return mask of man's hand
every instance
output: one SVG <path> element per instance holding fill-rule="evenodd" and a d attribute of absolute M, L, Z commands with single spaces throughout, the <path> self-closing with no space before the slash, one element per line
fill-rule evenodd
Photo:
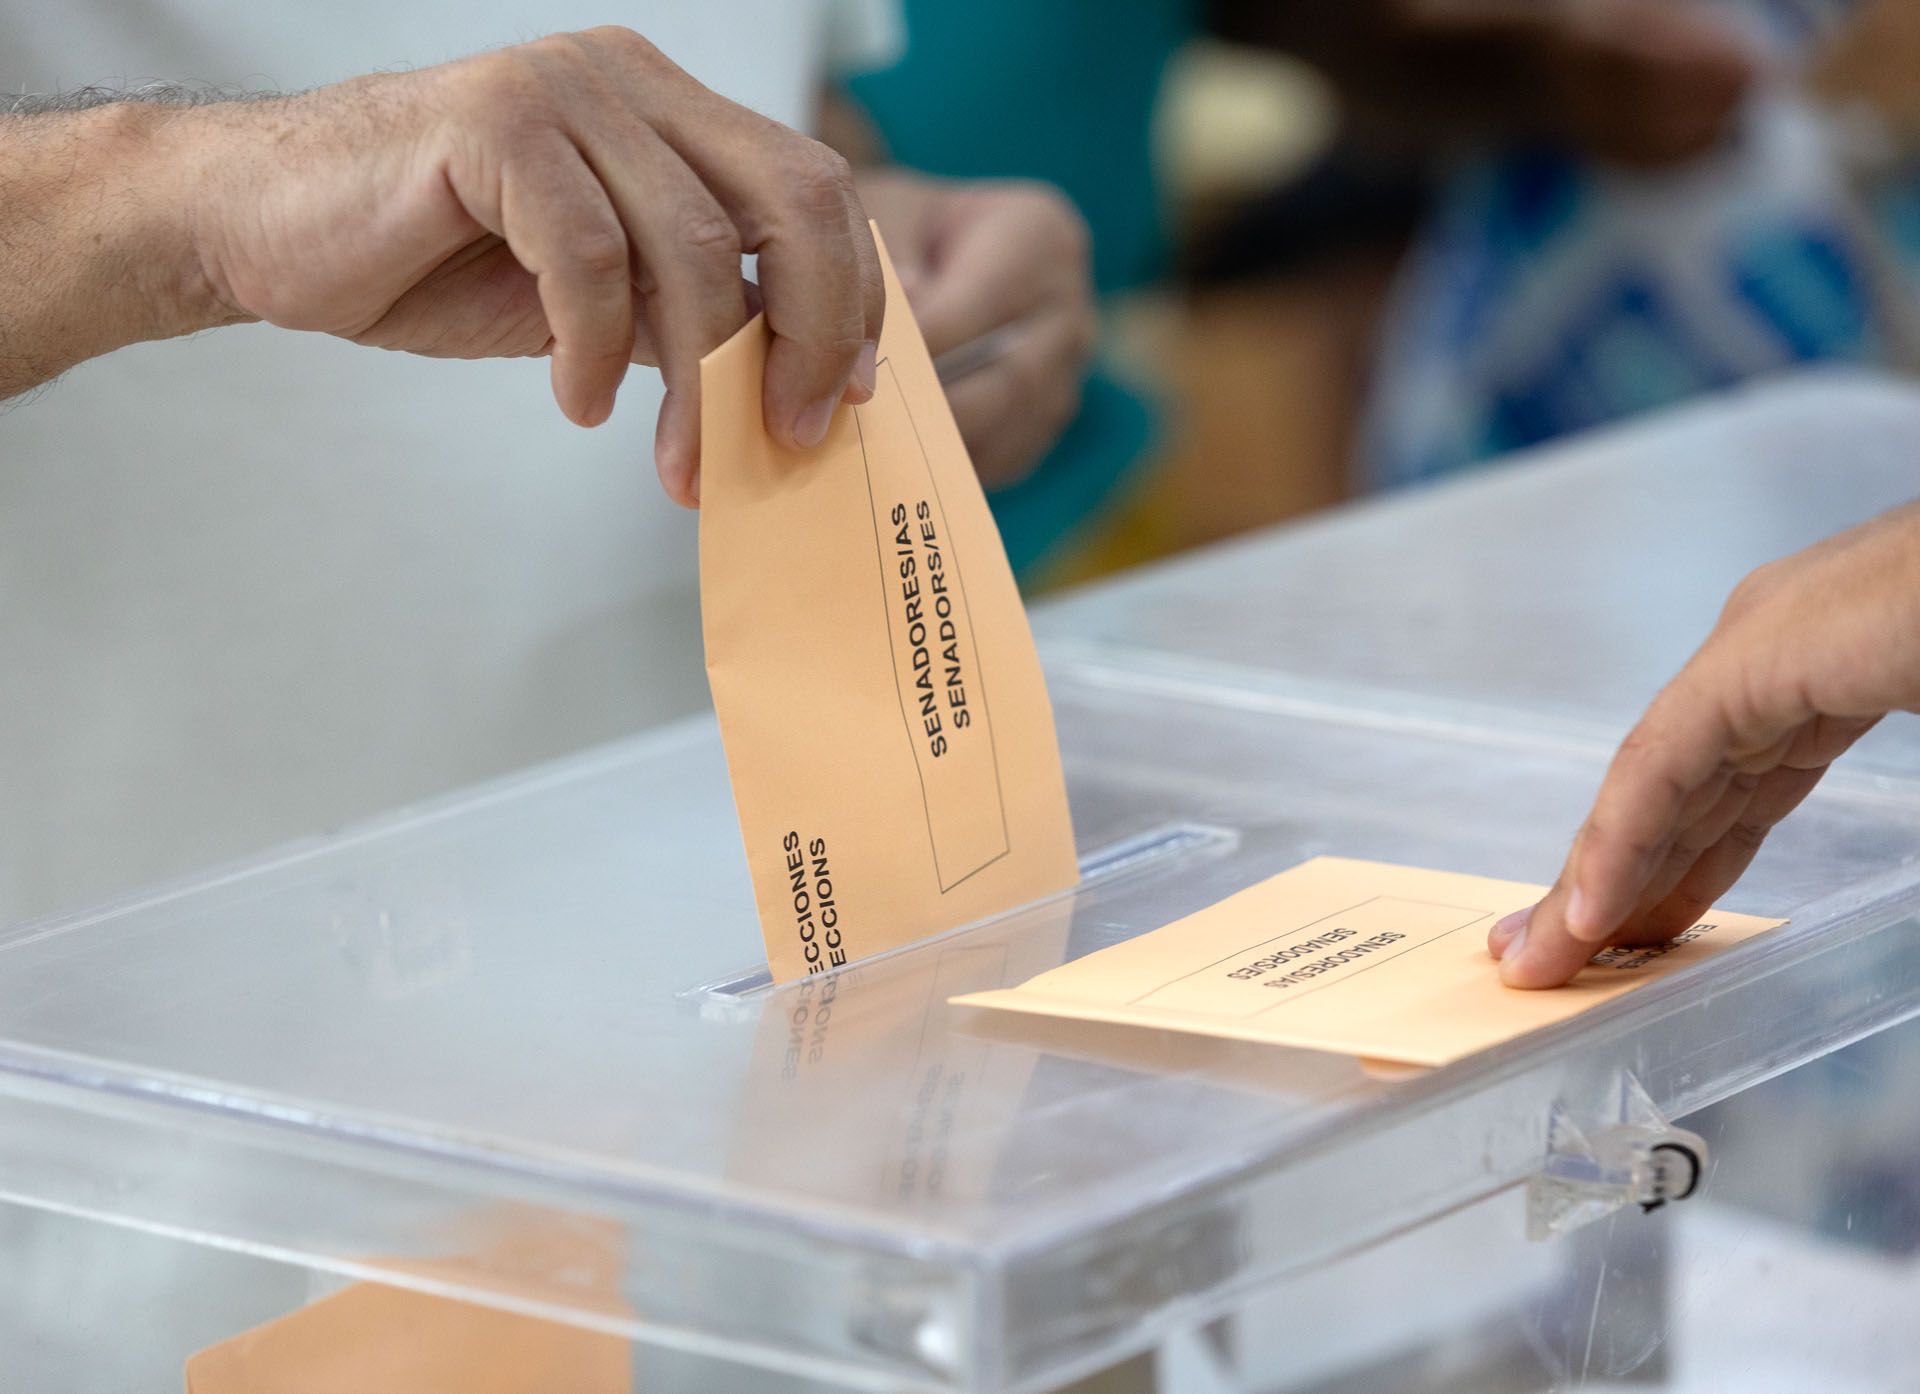
<path fill-rule="evenodd" d="M 1504 981 L 1515 987 L 1549 987 L 1565 982 L 1602 946 L 1663 943 L 1694 923 L 1743 873 L 1772 827 L 1796 807 L 1840 754 L 1890 711 L 1920 709 L 1920 504 L 1907 506 L 1753 573 L 1736 590 L 1711 636 L 1625 739 L 1555 886 L 1538 906 L 1502 921 L 1488 937 Z"/>
<path fill-rule="evenodd" d="M 292 98 L 147 112 L 138 143 L 139 179 L 108 168 L 106 182 L 140 183 L 153 204 L 179 209 L 192 266 L 179 279 L 198 293 L 172 332 L 249 319 L 338 335 L 361 343 L 445 357 L 551 355 L 554 396 L 567 416 L 585 426 L 606 420 L 630 361 L 660 364 L 667 387 L 655 452 L 667 492 L 688 504 L 697 500 L 698 360 L 745 323 L 750 295 L 739 274 L 742 251 L 759 254 L 760 293 L 775 337 L 764 380 L 768 429 L 798 447 L 819 443 L 836 401 L 869 396 L 884 296 L 870 232 L 845 162 L 821 145 L 707 91 L 635 33 L 611 28 L 554 37 L 417 72 L 364 77 Z"/>
<path fill-rule="evenodd" d="M 1096 332 L 1086 226 L 1066 198 L 1044 185 L 1024 182 L 951 182 L 886 170 L 860 176 L 860 192 L 883 234 L 930 351 L 959 369 L 946 383 L 947 395 L 979 476 L 990 486 L 1015 482 L 1030 472 L 1075 414 Z M 971 367 L 958 362 L 974 350 L 982 356 Z"/>

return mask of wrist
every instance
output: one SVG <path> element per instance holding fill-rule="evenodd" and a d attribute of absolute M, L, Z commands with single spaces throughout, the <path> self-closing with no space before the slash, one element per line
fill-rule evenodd
<path fill-rule="evenodd" d="M 146 322 L 137 326 L 139 339 L 161 339 L 251 320 L 255 317 L 235 309 L 222 295 L 207 252 L 223 216 L 209 172 L 209 158 L 225 111 L 222 106 L 190 109 L 127 102 L 100 110 L 103 126 L 97 137 L 108 166 L 127 171 L 127 202 L 132 211 L 123 230 L 138 303 L 145 310 Z"/>

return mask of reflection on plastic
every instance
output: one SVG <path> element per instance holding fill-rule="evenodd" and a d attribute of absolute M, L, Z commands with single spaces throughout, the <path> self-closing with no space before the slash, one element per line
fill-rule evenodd
<path fill-rule="evenodd" d="M 507 1394 L 631 1394 L 630 1353 L 625 1339 L 455 1300 L 371 1283 L 361 1283 L 192 1357 L 186 1367 L 187 1394 Z"/>
<path fill-rule="evenodd" d="M 550 1394 L 631 1394 L 631 1349 L 624 1338 L 470 1302 L 378 1282 L 362 1282 L 193 1355 L 186 1364 L 186 1394 Z M 459 1221 L 459 1241 L 473 1245 L 468 1258 L 378 1261 L 370 1266 L 410 1280 L 473 1288 L 520 1300 L 596 1301 L 611 1315 L 631 1314 L 618 1294 L 623 1251 L 618 1228 L 515 1205 L 486 1208 Z"/>
<path fill-rule="evenodd" d="M 843 974 L 806 979 L 768 997 L 755 1039 L 752 1073 L 741 1104 L 728 1169 L 733 1178 L 806 1187 L 854 1202 L 874 1199 L 925 1209 L 980 1198 L 986 1191 L 1006 1132 L 1019 1108 L 1037 1054 L 1029 1044 L 1004 1045 L 953 1030 L 951 997 L 1016 981 L 1061 958 L 1071 921 L 1070 901 L 1036 907 L 1005 933 L 975 938 Z"/>

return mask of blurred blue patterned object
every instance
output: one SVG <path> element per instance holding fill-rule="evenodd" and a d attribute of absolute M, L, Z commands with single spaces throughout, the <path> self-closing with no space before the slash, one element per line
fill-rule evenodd
<path fill-rule="evenodd" d="M 1466 160 L 1444 182 L 1432 217 L 1409 259 L 1389 306 L 1363 441 L 1363 470 L 1371 483 L 1386 488 L 1446 475 L 1503 453 L 1804 363 L 1905 361 L 1920 257 L 1920 181 L 1912 168 L 1864 193 L 1850 176 L 1829 118 L 1783 80 L 1754 97 L 1727 147 L 1686 169 L 1656 174 L 1607 169 L 1554 149 L 1504 150 Z M 1789 56 L 1851 8 L 1847 0 L 1774 0 L 1735 7 L 1759 43 Z"/>

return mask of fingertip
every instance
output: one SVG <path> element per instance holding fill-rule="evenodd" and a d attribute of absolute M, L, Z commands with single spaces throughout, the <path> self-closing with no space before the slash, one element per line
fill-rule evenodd
<path fill-rule="evenodd" d="M 1524 990 L 1537 990 L 1557 985 L 1550 981 L 1544 980 L 1538 971 L 1522 954 L 1511 954 L 1500 960 L 1498 971 L 1501 982 L 1507 987 Z"/>
<path fill-rule="evenodd" d="M 664 460 L 656 459 L 657 469 L 664 492 L 674 504 L 689 510 L 697 510 L 699 506 L 699 494 L 697 476 L 689 476 L 679 473 L 676 467 Z"/>
<path fill-rule="evenodd" d="M 1515 942 L 1523 938 L 1535 907 L 1529 906 L 1505 916 L 1494 925 L 1488 934 L 1487 945 L 1490 955 L 1497 960 L 1502 959 Z"/>
<path fill-rule="evenodd" d="M 1582 887 L 1576 885 L 1571 892 L 1563 913 L 1563 924 L 1571 937 L 1585 943 L 1598 943 L 1606 936 L 1609 926 L 1597 903 L 1597 899 L 1588 895 Z"/>
<path fill-rule="evenodd" d="M 688 510 L 697 510 L 699 506 L 698 476 L 685 474 L 677 464 L 669 459 L 656 456 L 656 468 L 664 491 L 673 503 Z"/>
<path fill-rule="evenodd" d="M 841 398 L 843 402 L 853 405 L 860 405 L 872 400 L 877 389 L 877 344 L 870 340 L 863 344 L 857 355 L 851 375 Z"/>
<path fill-rule="evenodd" d="M 1522 965 L 1527 936 L 1524 928 L 1516 932 L 1513 940 L 1505 946 L 1505 951 L 1497 955 L 1499 977 L 1503 984 L 1512 987 L 1525 987 L 1531 984 L 1515 978 L 1523 978 Z"/>
<path fill-rule="evenodd" d="M 1563 985 L 1579 968 L 1580 959 L 1570 970 L 1555 962 L 1557 956 L 1552 945 L 1543 938 L 1531 937 L 1527 927 L 1523 927 L 1508 946 L 1505 954 L 1500 958 L 1498 971 L 1501 982 L 1508 987 L 1524 990 L 1540 990 Z"/>
<path fill-rule="evenodd" d="M 811 450 L 823 443 L 829 428 L 838 397 L 826 397 L 803 409 L 794 419 L 789 429 L 789 443 L 801 450 Z"/>
<path fill-rule="evenodd" d="M 763 374 L 762 409 L 766 431 L 787 448 L 801 452 L 812 451 L 826 439 L 836 411 L 849 392 L 857 350 L 832 354 L 817 350 L 809 350 L 775 332 Z"/>
<path fill-rule="evenodd" d="M 576 381 L 576 376 L 557 356 L 551 368 L 552 392 L 563 414 L 575 425 L 590 429 L 599 426 L 610 418 L 616 403 L 619 379 L 601 388 Z"/>
<path fill-rule="evenodd" d="M 870 226 L 862 230 L 864 234 L 860 242 L 859 269 L 861 284 L 861 298 L 868 338 L 877 342 L 883 328 L 887 305 L 887 292 L 885 278 Z"/>
<path fill-rule="evenodd" d="M 1598 946 L 1577 941 L 1565 933 L 1563 924 L 1549 914 L 1544 916 L 1536 911 L 1507 945 L 1499 960 L 1498 972 L 1501 982 L 1509 987 L 1528 990 L 1557 988 L 1573 980 L 1597 952 Z"/>
<path fill-rule="evenodd" d="M 682 425 L 683 413 L 678 395 L 669 391 L 662 403 L 656 430 L 655 453 L 656 470 L 664 490 L 673 501 L 688 509 L 698 507 L 698 440 L 692 433 L 698 427 Z"/>

